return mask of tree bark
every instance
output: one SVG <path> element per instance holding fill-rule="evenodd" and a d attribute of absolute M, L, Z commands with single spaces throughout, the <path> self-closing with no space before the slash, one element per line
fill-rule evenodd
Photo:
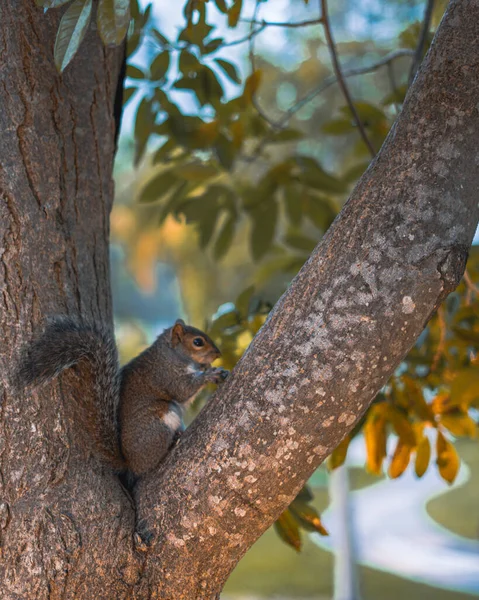
<path fill-rule="evenodd" d="M 360 181 L 337 220 L 285 294 L 231 376 L 187 432 L 159 471 L 136 486 L 137 516 L 154 537 L 149 548 L 133 548 L 134 512 L 116 478 L 85 452 L 68 411 L 67 397 L 81 386 L 73 377 L 62 379 L 62 386 L 26 398 L 12 392 L 8 375 L 33 327 L 49 313 L 78 313 L 111 323 L 107 257 L 108 219 L 112 195 L 113 122 L 112 107 L 120 55 L 104 49 L 92 31 L 63 78 L 55 73 L 51 54 L 59 13 L 44 14 L 29 1 L 4 0 L 0 9 L 1 48 L 0 99 L 0 241 L 1 329 L 4 341 L 0 349 L 0 500 L 1 598 L 159 598 L 171 600 L 216 598 L 240 557 L 289 504 L 308 477 L 355 424 L 417 338 L 434 309 L 459 282 L 478 219 L 479 156 L 477 149 L 479 82 L 479 0 L 453 0 L 401 114 L 376 160 Z"/>
<path fill-rule="evenodd" d="M 91 32 L 63 76 L 58 75 L 53 64 L 53 48 L 60 15 L 56 9 L 45 14 L 32 0 L 1 0 L 0 13 L 0 333 L 0 597 L 9 599 L 78 598 L 116 598 L 126 594 L 130 567 L 136 562 L 129 543 L 135 515 L 116 478 L 83 453 L 58 386 L 27 397 L 15 394 L 8 380 L 21 348 L 47 314 L 81 314 L 110 324 L 112 320 L 108 254 L 109 216 L 113 195 L 112 171 L 114 152 L 113 102 L 121 56 L 116 51 L 104 50 L 96 33 Z M 103 568 L 114 575 L 103 578 Z"/>

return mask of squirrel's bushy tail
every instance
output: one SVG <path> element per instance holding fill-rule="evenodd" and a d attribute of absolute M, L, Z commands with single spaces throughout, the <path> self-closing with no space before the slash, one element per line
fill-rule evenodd
<path fill-rule="evenodd" d="M 122 469 L 125 464 L 120 452 L 119 438 L 118 413 L 120 381 L 117 349 L 112 334 L 102 327 L 84 323 L 69 317 L 54 317 L 47 322 L 44 332 L 32 342 L 22 357 L 16 377 L 17 385 L 22 387 L 43 385 L 56 377 L 63 371 L 75 365 L 87 365 L 91 374 L 85 382 L 85 386 L 89 386 L 81 403 L 75 412 L 80 415 L 81 421 L 78 425 L 90 433 L 95 449 L 116 469 Z"/>

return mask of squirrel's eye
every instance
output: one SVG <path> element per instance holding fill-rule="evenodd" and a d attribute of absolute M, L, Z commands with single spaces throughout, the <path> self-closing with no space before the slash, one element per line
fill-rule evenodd
<path fill-rule="evenodd" d="M 202 338 L 198 337 L 193 339 L 193 343 L 196 347 L 200 347 L 204 346 L 204 341 Z"/>

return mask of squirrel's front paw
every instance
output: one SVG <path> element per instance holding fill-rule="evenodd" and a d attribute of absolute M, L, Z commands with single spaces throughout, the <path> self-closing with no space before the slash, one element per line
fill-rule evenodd
<path fill-rule="evenodd" d="M 229 371 L 221 367 L 211 368 L 207 373 L 207 377 L 209 381 L 216 384 L 221 383 L 226 379 L 229 374 Z"/>

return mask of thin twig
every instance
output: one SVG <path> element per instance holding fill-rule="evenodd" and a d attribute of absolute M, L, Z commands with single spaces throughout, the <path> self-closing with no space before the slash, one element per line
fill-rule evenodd
<path fill-rule="evenodd" d="M 327 0 L 319 0 L 321 8 L 321 16 L 327 43 L 329 50 L 334 71 L 338 82 L 350 111 L 362 138 L 374 159 L 376 152 L 366 132 L 355 106 L 341 70 L 336 47 L 333 38 L 329 20 Z"/>
<path fill-rule="evenodd" d="M 251 67 L 251 71 L 253 74 L 256 70 L 256 61 L 254 44 L 255 40 L 255 36 L 251 35 L 251 33 L 254 29 L 255 23 L 257 23 L 257 16 L 260 8 L 260 4 L 262 0 L 256 0 L 255 6 L 252 19 L 250 23 L 249 56 L 249 59 Z M 264 121 L 268 123 L 270 127 L 274 127 L 274 123 L 270 120 L 268 116 L 262 109 L 259 105 L 256 96 L 256 92 L 254 91 L 251 98 L 252 104 L 256 111 Z"/>
<path fill-rule="evenodd" d="M 463 276 L 466 284 L 474 293 L 479 295 L 479 287 L 475 285 L 467 269 L 466 269 Z"/>
<path fill-rule="evenodd" d="M 279 131 L 285 127 L 293 116 L 297 112 L 311 101 L 338 81 L 336 75 L 331 75 L 323 80 L 319 86 L 311 91 L 288 109 L 280 119 L 274 122 L 269 119 L 266 119 L 273 129 L 272 133 Z M 400 49 L 387 55 L 381 59 L 367 66 L 351 68 L 343 71 L 343 77 L 347 78 L 371 73 L 384 66 L 388 65 L 395 60 L 402 57 L 414 55 L 414 51 L 409 49 Z M 254 157 L 258 156 L 271 137 L 271 134 L 264 137 L 258 144 L 253 151 L 252 156 Z"/>
<path fill-rule="evenodd" d="M 318 25 L 322 24 L 323 20 L 321 18 L 290 23 L 286 22 L 274 22 L 263 20 L 259 21 L 254 18 L 252 19 L 240 19 L 241 23 L 242 22 L 248 23 L 252 25 L 259 25 L 263 27 L 271 27 L 294 28 L 299 28 L 307 26 Z"/>
<path fill-rule="evenodd" d="M 434 0 L 427 0 L 425 11 L 420 34 L 414 57 L 411 67 L 408 80 L 409 85 L 411 85 L 423 59 L 424 50 L 429 32 L 434 6 Z"/>
<path fill-rule="evenodd" d="M 276 127 L 280 128 L 284 126 L 294 114 L 302 108 L 317 96 L 336 83 L 338 79 L 335 75 L 331 75 L 323 80 L 321 84 L 306 95 L 286 111 L 285 115 L 276 123 Z M 389 64 L 398 58 L 414 55 L 414 51 L 407 49 L 400 49 L 389 54 L 374 63 L 366 66 L 347 69 L 342 72 L 344 78 L 371 73 L 384 66 Z"/>

